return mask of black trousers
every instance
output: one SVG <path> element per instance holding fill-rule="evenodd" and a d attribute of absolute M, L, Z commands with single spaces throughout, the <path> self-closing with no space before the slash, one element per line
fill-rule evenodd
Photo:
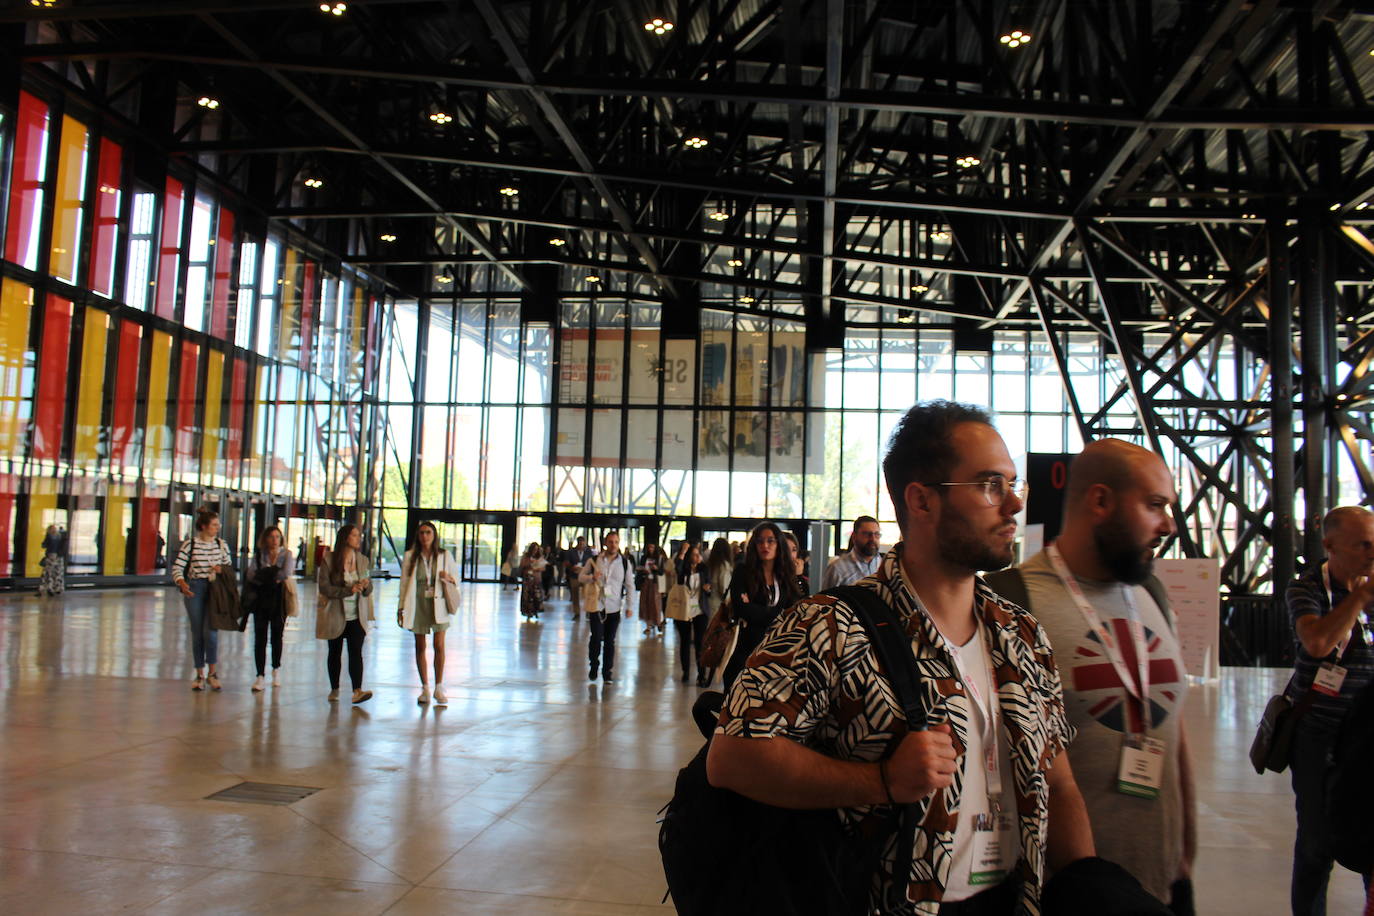
<path fill-rule="evenodd" d="M 962 901 L 942 903 L 939 910 L 940 916 L 1012 916 L 1016 911 L 1021 891 L 1022 879 L 1018 876 L 1013 876 L 999 884 Z"/>
<path fill-rule="evenodd" d="M 366 632 L 359 621 L 355 619 L 347 621 L 343 633 L 337 638 L 328 640 L 327 668 L 331 689 L 338 689 L 341 670 L 341 659 L 344 643 L 347 642 L 349 661 L 349 673 L 353 690 L 361 690 L 363 679 L 363 665 L 362 650 Z"/>
<path fill-rule="evenodd" d="M 588 612 L 589 632 L 588 657 L 591 668 L 594 672 L 599 664 L 605 675 L 610 676 L 614 668 L 616 636 L 621 619 L 621 613 L 606 613 Z"/>
<path fill-rule="evenodd" d="M 691 654 L 695 651 L 698 662 L 697 667 L 698 677 L 705 674 L 698 660 L 708 623 L 707 615 L 703 613 L 689 621 L 673 620 L 678 640 L 678 653 L 681 670 L 684 675 L 689 674 Z"/>
<path fill-rule="evenodd" d="M 263 609 L 253 611 L 254 623 L 254 655 L 257 677 L 263 677 L 265 673 L 266 649 L 270 638 L 272 649 L 272 668 L 279 668 L 281 664 L 284 618 L 280 609 Z"/>

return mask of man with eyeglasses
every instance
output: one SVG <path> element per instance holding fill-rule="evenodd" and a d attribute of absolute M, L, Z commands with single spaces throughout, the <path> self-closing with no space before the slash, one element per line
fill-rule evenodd
<path fill-rule="evenodd" d="M 880 547 L 881 533 L 879 523 L 873 517 L 864 515 L 854 521 L 849 542 L 849 550 L 829 561 L 822 578 L 821 589 L 827 589 L 851 584 L 873 573 L 881 560 Z"/>
<path fill-rule="evenodd" d="M 1070 465 L 1065 488 L 1063 526 L 1056 540 L 1015 569 L 992 573 L 986 579 L 996 591 L 1024 605 L 1047 632 L 1054 647 L 1069 717 L 1076 734 L 1071 746 L 1077 780 L 1086 804 L 1098 853 L 1128 869 L 1146 889 L 1178 914 L 1192 913 L 1190 874 L 1196 847 L 1195 794 L 1183 723 L 1183 702 L 1187 692 L 1186 672 L 1165 591 L 1151 572 L 1156 551 L 1175 530 L 1172 514 L 1176 499 L 1172 474 L 1158 455 L 1123 440 L 1109 439 L 1090 442 Z"/>
<path fill-rule="evenodd" d="M 1297 639 L 1295 673 L 1285 692 L 1294 703 L 1308 706 L 1300 719 L 1292 746 L 1291 777 L 1296 799 L 1297 826 L 1291 889 L 1291 905 L 1294 916 L 1319 916 L 1326 913 L 1327 884 L 1334 859 L 1327 810 L 1326 781 L 1338 735 L 1355 699 L 1374 682 L 1374 652 L 1369 644 L 1368 611 L 1374 603 L 1374 513 L 1360 506 L 1334 508 L 1323 520 L 1324 563 L 1316 564 L 1286 589 L 1286 601 Z"/>
<path fill-rule="evenodd" d="M 1088 820 L 1064 749 L 1072 738 L 1050 644 L 1033 617 L 999 598 L 976 574 L 1010 564 L 1017 521 L 1026 491 L 1002 439 L 983 409 L 937 400 L 916 406 L 906 413 L 891 436 L 883 468 L 903 539 L 858 587 L 871 588 L 898 616 L 910 639 L 926 699 L 924 721 L 908 724 L 854 610 L 833 596 L 819 595 L 801 602 L 778 618 L 728 694 L 706 761 L 709 781 L 767 804 L 793 808 L 834 808 L 847 831 L 881 830 L 894 805 L 914 805 L 919 816 L 911 861 L 896 862 L 897 843 L 887 843 L 869 912 L 978 916 L 1036 912 L 1045 871 L 1095 855 Z M 888 906 L 887 889 L 896 882 L 902 903 Z"/>

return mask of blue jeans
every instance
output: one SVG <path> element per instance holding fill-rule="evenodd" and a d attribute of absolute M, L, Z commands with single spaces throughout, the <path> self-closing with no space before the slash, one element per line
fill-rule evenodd
<path fill-rule="evenodd" d="M 192 591 L 191 597 L 183 597 L 189 623 L 194 664 L 195 669 L 203 668 L 207 662 L 211 665 L 217 664 L 217 651 L 218 631 L 208 627 L 206 608 L 206 600 L 209 584 L 209 579 L 186 580 Z"/>

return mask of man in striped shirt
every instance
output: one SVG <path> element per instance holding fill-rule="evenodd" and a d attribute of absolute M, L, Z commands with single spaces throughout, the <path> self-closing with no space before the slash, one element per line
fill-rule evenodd
<path fill-rule="evenodd" d="M 1292 750 L 1292 782 L 1296 798 L 1297 823 L 1290 903 L 1294 916 L 1325 916 L 1328 878 L 1334 860 L 1327 823 L 1325 784 L 1336 737 L 1353 700 L 1374 681 L 1374 649 L 1370 648 L 1366 612 L 1374 602 L 1374 514 L 1363 507 L 1347 506 L 1332 510 L 1323 521 L 1323 545 L 1328 559 L 1315 566 L 1287 588 L 1286 600 L 1297 639 L 1295 673 L 1286 693 L 1296 704 L 1310 691 L 1310 707 L 1300 719 Z"/>
<path fill-rule="evenodd" d="M 880 547 L 880 526 L 876 519 L 869 516 L 861 516 L 854 521 L 850 539 L 850 549 L 845 553 L 832 559 L 824 572 L 821 585 L 822 590 L 851 584 L 873 574 L 881 563 L 882 555 Z"/>

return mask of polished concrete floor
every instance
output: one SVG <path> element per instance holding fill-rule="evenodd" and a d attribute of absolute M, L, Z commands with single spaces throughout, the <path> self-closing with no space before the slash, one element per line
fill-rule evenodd
<path fill-rule="evenodd" d="M 15 593 L 0 596 L 0 913 L 295 914 L 641 914 L 669 912 L 656 846 L 656 813 L 671 793 L 675 772 L 701 744 L 687 713 L 698 690 L 676 680 L 675 635 L 643 639 L 637 619 L 623 626 L 616 684 L 587 683 L 585 657 L 586 623 L 569 620 L 566 602 L 552 600 L 542 623 L 522 623 L 515 594 L 495 586 L 466 585 L 464 612 L 448 633 L 448 708 L 418 707 L 411 638 L 391 624 L 382 624 L 366 642 L 367 684 L 377 696 L 359 708 L 325 702 L 324 645 L 314 640 L 311 618 L 287 632 L 283 687 L 252 695 L 252 633 L 221 636 L 222 693 L 191 693 L 185 617 L 178 596 L 170 588 L 69 593 L 60 600 Z M 1293 819 L 1287 775 L 1257 777 L 1244 760 L 1254 721 L 1284 672 L 1227 670 L 1219 684 L 1192 687 L 1188 714 L 1198 765 L 1203 818 L 1198 876 L 1199 914 L 1285 914 Z M 319 792 L 285 808 L 205 799 L 242 780 L 319 787 Z M 1332 882 L 1331 914 L 1359 913 L 1360 879 L 1339 869 Z M 394 608 L 395 584 L 378 585 L 378 607 Z"/>

